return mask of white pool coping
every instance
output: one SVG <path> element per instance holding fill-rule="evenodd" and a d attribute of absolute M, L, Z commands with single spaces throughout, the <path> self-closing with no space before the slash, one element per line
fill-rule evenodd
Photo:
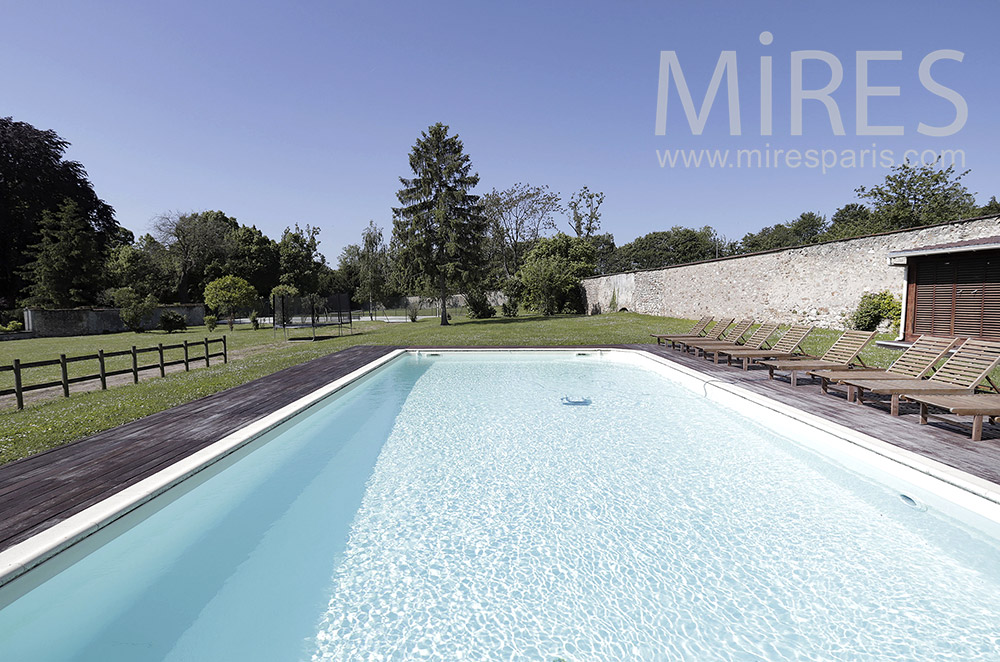
<path fill-rule="evenodd" d="M 447 348 L 395 350 L 310 393 L 215 442 L 134 485 L 119 492 L 20 543 L 0 552 L 0 587 L 237 450 L 296 415 L 371 372 L 405 354 L 424 355 L 451 353 L 594 353 L 658 368 L 659 372 L 688 389 L 798 441 L 835 461 L 861 462 L 878 474 L 877 479 L 916 495 L 918 502 L 932 503 L 938 509 L 956 518 L 971 512 L 974 521 L 966 522 L 1000 539 L 1000 486 L 936 461 L 682 365 L 640 349 L 597 347 L 558 348 Z M 776 416 L 781 426 L 773 425 Z M 772 420 L 763 421 L 762 413 Z"/>

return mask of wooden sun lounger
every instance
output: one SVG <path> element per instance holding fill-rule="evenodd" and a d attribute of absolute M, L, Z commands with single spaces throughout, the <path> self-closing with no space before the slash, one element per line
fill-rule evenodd
<path fill-rule="evenodd" d="M 703 338 L 682 340 L 678 341 L 683 351 L 688 351 L 693 347 L 704 345 L 716 345 L 721 344 L 729 346 L 737 346 L 744 336 L 754 323 L 754 319 L 741 319 L 735 323 L 733 327 L 724 333 L 720 338 L 715 340 Z M 696 355 L 699 353 L 696 348 Z"/>
<path fill-rule="evenodd" d="M 891 395 L 891 415 L 898 415 L 900 397 L 936 395 L 972 395 L 981 382 L 988 379 L 988 374 L 1000 361 L 1000 342 L 969 339 L 928 379 L 845 379 L 841 382 L 857 389 L 856 402 L 863 404 L 864 391 Z"/>
<path fill-rule="evenodd" d="M 875 337 L 876 331 L 846 331 L 836 340 L 822 357 L 803 357 L 799 358 L 766 360 L 760 362 L 768 367 L 769 378 L 774 379 L 774 370 L 788 371 L 792 387 L 797 385 L 797 374 L 802 371 L 825 369 L 850 369 L 856 360 L 860 361 L 858 355 Z"/>
<path fill-rule="evenodd" d="M 971 441 L 982 441 L 983 417 L 994 418 L 1000 416 L 1000 394 L 986 393 L 960 395 L 905 395 L 906 399 L 920 403 L 920 424 L 927 424 L 930 417 L 945 420 L 942 416 L 928 412 L 928 406 L 946 409 L 953 415 L 973 416 L 971 436 Z"/>
<path fill-rule="evenodd" d="M 664 335 L 651 334 L 651 336 L 657 339 L 657 344 L 665 344 L 665 340 L 676 337 L 702 337 L 708 327 L 714 318 L 710 316 L 700 318 L 695 324 L 686 334 L 680 334 L 673 336 L 668 334 Z"/>
<path fill-rule="evenodd" d="M 734 320 L 734 318 L 726 318 L 717 321 L 701 338 L 715 340 L 719 339 L 729 326 Z M 666 335 L 658 336 L 658 344 L 666 344 L 668 341 L 672 349 L 683 340 L 700 338 L 699 336 L 693 336 L 685 334 L 678 334 L 674 335 Z"/>
<path fill-rule="evenodd" d="M 788 329 L 775 343 L 770 349 L 736 349 L 724 352 L 727 356 L 727 364 L 731 365 L 733 359 L 742 359 L 743 365 L 743 370 L 747 370 L 752 362 L 761 359 L 792 358 L 803 355 L 799 347 L 812 328 L 812 326 L 796 325 Z"/>
<path fill-rule="evenodd" d="M 828 394 L 831 383 L 840 383 L 846 379 L 878 379 L 882 380 L 919 379 L 927 376 L 934 367 L 959 340 L 952 338 L 943 338 L 924 335 L 919 337 L 886 369 L 864 368 L 857 368 L 846 370 L 810 370 L 808 374 L 821 378 L 821 391 Z M 847 401 L 853 403 L 855 396 L 855 387 L 847 385 Z"/>
<path fill-rule="evenodd" d="M 720 343 L 716 343 L 711 345 L 705 344 L 699 344 L 694 346 L 702 350 L 702 355 L 707 357 L 710 352 L 714 355 L 713 362 L 718 365 L 721 355 L 727 355 L 731 350 L 740 349 L 748 350 L 761 349 L 770 337 L 777 329 L 779 325 L 775 322 L 768 322 L 758 327 L 744 343 L 739 345 Z"/>

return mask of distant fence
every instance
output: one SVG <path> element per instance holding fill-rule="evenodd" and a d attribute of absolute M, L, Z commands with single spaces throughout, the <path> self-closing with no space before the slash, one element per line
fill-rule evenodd
<path fill-rule="evenodd" d="M 156 346 L 139 349 L 135 346 L 128 350 L 106 352 L 99 350 L 97 354 L 72 357 L 61 354 L 59 359 L 21 363 L 19 359 L 14 359 L 12 365 L 0 365 L 0 372 L 13 372 L 14 388 L 0 389 L 0 396 L 16 395 L 17 409 L 23 409 L 24 405 L 23 396 L 25 392 L 61 386 L 65 398 L 70 396 L 70 384 L 99 379 L 101 383 L 101 390 L 107 390 L 107 377 L 131 373 L 133 377 L 133 383 L 138 383 L 140 371 L 158 369 L 161 377 L 165 376 L 165 369 L 170 366 L 183 364 L 185 371 L 189 371 L 191 363 L 203 361 L 209 367 L 211 358 L 222 357 L 224 363 L 228 363 L 227 339 L 224 334 L 221 338 L 212 339 L 206 338 L 202 341 L 186 341 L 177 344 L 165 345 L 161 343 Z M 25 385 L 23 378 L 23 370 L 59 365 L 61 369 L 61 380 Z M 68 377 L 68 364 L 94 360 L 98 362 L 98 373 L 72 377 Z M 113 370 L 106 370 L 106 359 L 131 355 L 131 367 Z M 139 365 L 139 354 L 158 353 L 158 361 L 147 365 Z M 183 349 L 183 358 L 174 360 L 165 360 L 164 353 L 169 350 Z M 221 343 L 221 350 L 213 353 L 210 346 L 217 343 Z M 196 352 L 203 349 L 201 355 L 192 355 L 192 348 Z"/>
<path fill-rule="evenodd" d="M 335 294 L 326 296 L 285 296 L 275 295 L 272 300 L 273 324 L 275 331 L 280 327 L 288 340 L 288 330 L 301 329 L 311 329 L 311 339 L 315 340 L 320 338 L 316 332 L 319 328 L 337 326 L 338 335 L 343 335 L 345 325 L 349 329 L 348 333 L 353 335 L 353 319 L 350 302 L 350 297 L 346 294 Z M 290 339 L 307 339 L 303 337 L 294 338 Z"/>

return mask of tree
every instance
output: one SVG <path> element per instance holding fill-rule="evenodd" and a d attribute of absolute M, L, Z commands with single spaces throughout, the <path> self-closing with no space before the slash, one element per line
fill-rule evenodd
<path fill-rule="evenodd" d="M 174 267 L 173 262 L 165 247 L 148 234 L 141 237 L 134 243 L 122 245 L 112 249 L 105 264 L 105 272 L 112 288 L 130 288 L 141 297 L 151 295 L 158 300 L 167 300 L 175 296 Z"/>
<path fill-rule="evenodd" d="M 974 197 L 960 181 L 969 171 L 955 174 L 953 165 L 943 169 L 936 168 L 935 164 L 914 166 L 907 161 L 895 167 L 885 179 L 883 183 L 873 187 L 861 186 L 855 190 L 859 198 L 868 202 L 877 225 L 886 230 L 894 230 L 946 222 L 972 216 L 978 211 Z"/>
<path fill-rule="evenodd" d="M 744 253 L 764 251 L 796 246 L 818 242 L 827 228 L 826 218 L 816 212 L 804 212 L 797 218 L 787 223 L 766 227 L 757 233 L 747 233 L 740 242 L 740 252 Z"/>
<path fill-rule="evenodd" d="M 25 266 L 21 272 L 27 282 L 29 297 L 24 301 L 27 305 L 62 308 L 93 304 L 102 285 L 99 278 L 103 261 L 96 232 L 86 216 L 72 199 L 66 199 L 57 212 L 43 211 L 38 231 L 39 242 L 29 248 L 32 261 Z"/>
<path fill-rule="evenodd" d="M 414 175 L 413 179 L 399 178 L 403 188 L 396 193 L 402 207 L 394 208 L 393 242 L 398 246 L 397 261 L 404 283 L 437 293 L 441 303 L 441 325 L 448 325 L 446 305 L 450 287 L 474 287 L 481 278 L 485 266 L 484 245 L 487 225 L 478 196 L 469 193 L 479 182 L 479 175 L 471 173 L 471 162 L 458 135 L 448 136 L 448 126 L 438 123 L 423 132 L 410 153 L 409 164 Z"/>
<path fill-rule="evenodd" d="M 569 213 L 570 226 L 577 237 L 589 238 L 600 229 L 600 207 L 606 197 L 603 192 L 591 192 L 586 185 L 580 191 L 573 195 L 567 205 Z"/>
<path fill-rule="evenodd" d="M 614 265 L 617 271 L 625 271 L 656 268 L 715 258 L 726 254 L 724 242 L 709 225 L 697 230 L 676 225 L 671 230 L 648 233 L 618 248 L 614 257 Z"/>
<path fill-rule="evenodd" d="M 497 258 L 501 279 L 505 280 L 514 276 L 522 265 L 526 252 L 541 235 L 541 228 L 555 226 L 553 215 L 561 210 L 559 193 L 550 192 L 547 186 L 531 186 L 527 184 L 518 183 L 502 191 L 494 189 L 483 197 L 483 211 L 487 220 L 492 249 Z"/>
<path fill-rule="evenodd" d="M 157 299 L 151 295 L 142 296 L 130 287 L 122 287 L 115 290 L 112 295 L 115 306 L 119 309 L 119 314 L 122 321 L 129 330 L 137 333 L 145 331 L 147 323 L 150 319 L 158 304 Z"/>
<path fill-rule="evenodd" d="M 388 273 L 388 267 L 387 250 L 384 243 L 381 229 L 376 226 L 372 220 L 362 235 L 362 243 L 359 255 L 359 295 L 368 300 L 370 319 L 374 319 L 375 302 L 382 300 L 386 292 Z"/>
<path fill-rule="evenodd" d="M 259 292 L 268 292 L 279 283 L 280 272 L 280 249 L 278 243 L 253 226 L 239 226 L 229 232 L 226 242 L 229 252 L 222 269 L 224 273 L 238 276 L 246 280 Z"/>
<path fill-rule="evenodd" d="M 1000 201 L 997 200 L 996 196 L 991 196 L 991 197 L 987 204 L 983 206 L 978 210 L 977 215 L 983 216 L 1000 215 Z"/>
<path fill-rule="evenodd" d="M 204 294 L 205 304 L 228 318 L 229 330 L 233 330 L 236 312 L 247 309 L 253 306 L 257 298 L 257 293 L 253 286 L 242 278 L 230 274 L 212 281 L 207 285 Z"/>
<path fill-rule="evenodd" d="M 170 212 L 162 215 L 154 221 L 154 230 L 157 240 L 166 247 L 172 259 L 175 273 L 175 287 L 177 300 L 183 303 L 196 299 L 204 290 L 207 281 L 220 272 L 230 252 L 228 239 L 230 232 L 239 227 L 236 219 L 228 217 L 222 211 L 204 211 L 195 213 Z"/>
<path fill-rule="evenodd" d="M 873 216 L 870 209 L 861 203 L 848 203 L 835 211 L 830 220 L 830 225 L 821 239 L 826 240 L 840 239 L 877 233 L 886 229 L 879 225 L 879 221 Z"/>
<path fill-rule="evenodd" d="M 593 243 L 581 237 L 571 237 L 563 233 L 559 233 L 553 237 L 539 239 L 536 245 L 528 254 L 519 275 L 522 285 L 523 300 L 527 306 L 545 315 L 563 312 L 584 313 L 584 302 L 580 280 L 595 273 L 596 253 Z"/>
<path fill-rule="evenodd" d="M 280 283 L 293 286 L 303 295 L 316 294 L 319 289 L 319 280 L 325 260 L 318 250 L 320 228 L 306 225 L 304 229 L 295 224 L 294 229 L 286 227 L 279 243 Z"/>
<path fill-rule="evenodd" d="M 361 286 L 361 247 L 356 244 L 349 244 L 343 249 L 338 257 L 338 266 L 335 279 L 338 289 L 348 294 L 352 300 L 359 303 L 356 298 Z"/>
<path fill-rule="evenodd" d="M 76 205 L 76 214 L 90 226 L 98 253 L 104 253 L 114 246 L 132 241 L 132 235 L 115 221 L 113 208 L 97 196 L 83 166 L 79 162 L 64 160 L 63 155 L 70 144 L 51 130 L 42 131 L 25 122 L 16 122 L 10 117 L 0 117 L 0 226 L 3 230 L 3 240 L 0 244 L 0 299 L 12 304 L 20 295 L 26 284 L 23 267 L 32 259 L 28 248 L 39 243 L 43 212 L 59 215 L 61 208 L 68 199 Z M 100 270 L 80 275 L 97 278 Z"/>

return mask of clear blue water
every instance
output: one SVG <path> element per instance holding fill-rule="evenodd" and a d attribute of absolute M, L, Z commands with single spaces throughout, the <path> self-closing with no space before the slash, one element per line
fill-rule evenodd
<path fill-rule="evenodd" d="M 743 418 L 731 416 L 652 371 L 593 357 L 506 355 L 403 358 L 315 408 L 156 504 L 144 508 L 45 568 L 49 578 L 0 609 L 0 660 L 569 660 L 996 660 L 1000 655 L 1000 553 L 997 543 L 935 513 L 908 508 L 892 491 L 835 466 Z"/>

